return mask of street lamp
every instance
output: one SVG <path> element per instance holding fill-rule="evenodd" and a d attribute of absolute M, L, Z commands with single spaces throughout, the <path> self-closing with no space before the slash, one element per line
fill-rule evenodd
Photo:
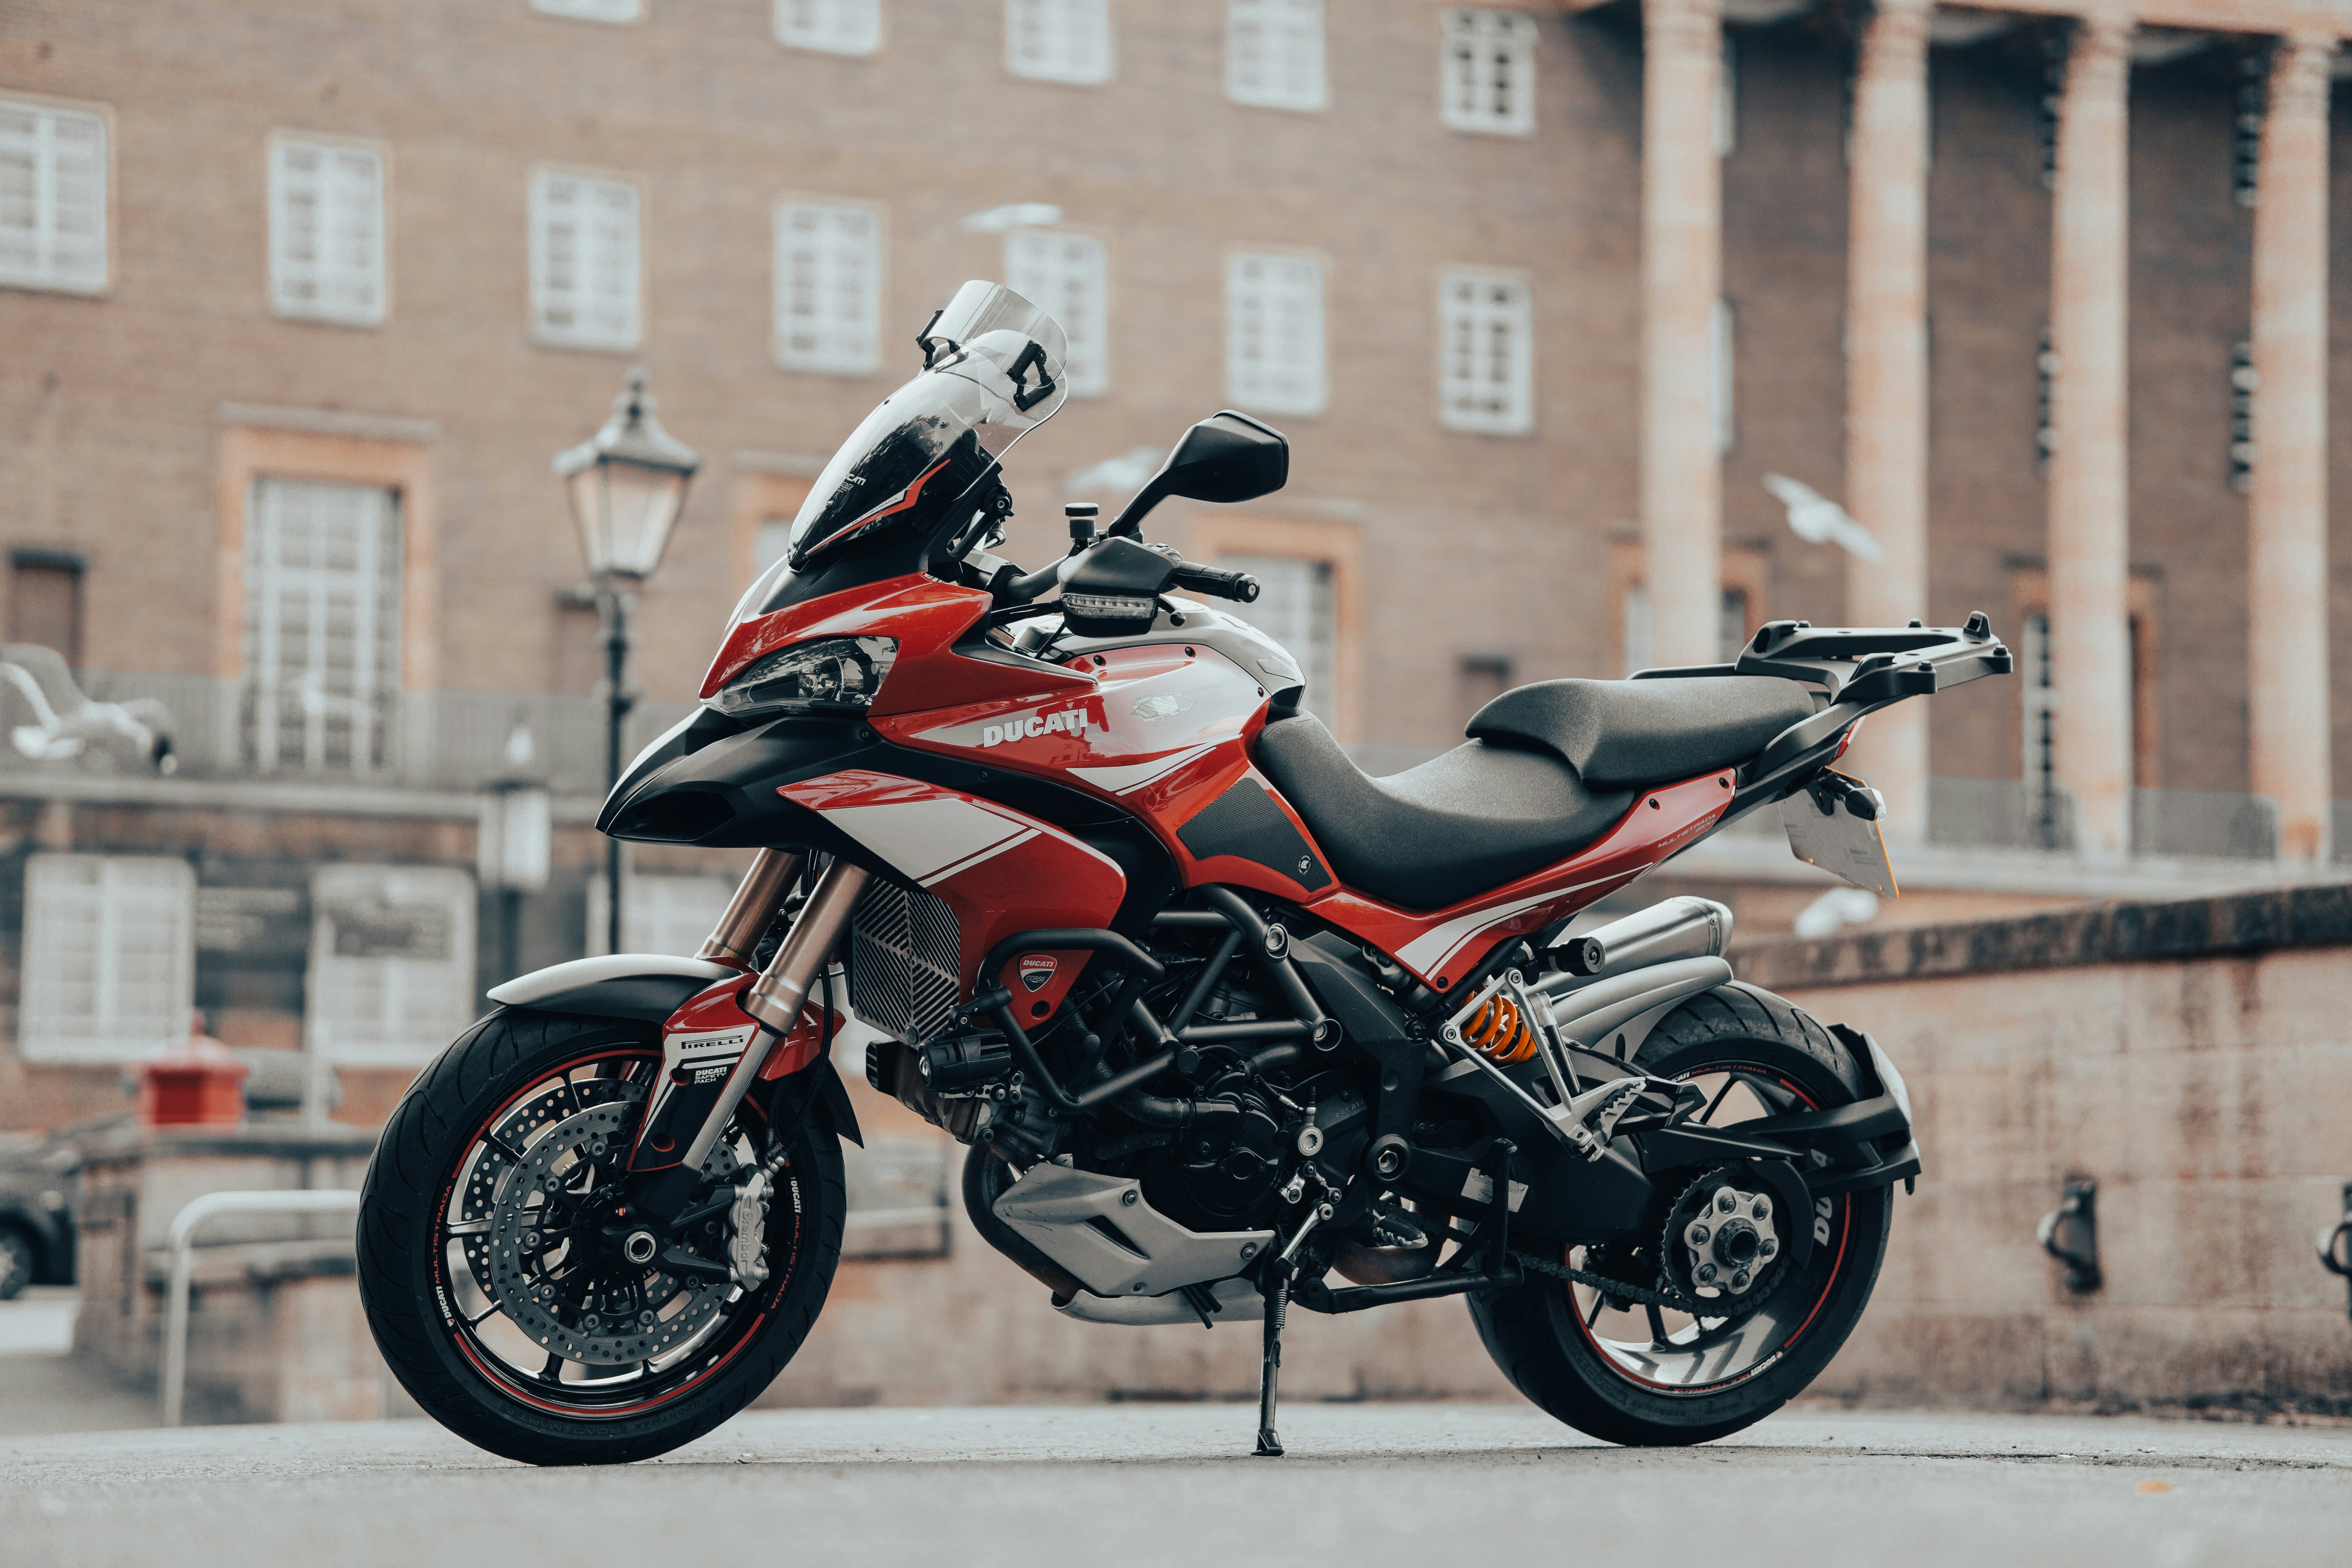
<path fill-rule="evenodd" d="M 642 366 L 628 371 L 610 417 L 591 439 L 556 455 L 552 469 L 564 482 L 599 612 L 606 660 L 608 790 L 618 784 L 624 765 L 624 729 L 635 698 L 625 681 L 635 589 L 656 569 L 700 457 L 661 427 Z M 607 871 L 608 952 L 622 951 L 622 842 L 616 838 L 608 841 Z"/>

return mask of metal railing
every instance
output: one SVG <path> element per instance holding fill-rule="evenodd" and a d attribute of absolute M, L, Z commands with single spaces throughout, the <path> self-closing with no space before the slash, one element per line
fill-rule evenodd
<path fill-rule="evenodd" d="M 205 1223 L 224 1214 L 261 1212 L 280 1213 L 357 1212 L 361 1194 L 353 1190 L 283 1189 L 217 1192 L 196 1196 L 174 1216 L 168 1232 L 171 1268 L 163 1369 L 163 1424 L 174 1428 L 182 1422 L 186 1367 L 189 1303 L 194 1234 Z"/>

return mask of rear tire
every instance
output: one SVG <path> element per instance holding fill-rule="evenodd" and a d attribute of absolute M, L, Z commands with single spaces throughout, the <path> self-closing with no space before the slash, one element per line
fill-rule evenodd
<path fill-rule="evenodd" d="M 1592 1288 L 1535 1275 L 1491 1301 L 1472 1300 L 1470 1310 L 1486 1348 L 1505 1374 L 1529 1399 L 1572 1427 L 1605 1441 L 1633 1446 L 1688 1445 L 1725 1436 L 1761 1420 L 1807 1388 L 1845 1341 L 1869 1300 L 1890 1234 L 1891 1188 L 1818 1200 L 1811 1259 L 1802 1269 L 1785 1258 L 1750 1302 L 1721 1321 L 1650 1310 L 1613 1310 Z M 1754 1115 L 1782 1108 L 1832 1107 L 1859 1098 L 1859 1065 L 1816 1021 L 1778 996 L 1727 988 L 1695 999 L 1663 1021 L 1635 1053 L 1633 1064 L 1655 1077 L 1700 1080 L 1721 1107 L 1744 1095 Z M 1636 1256 L 1642 1268 L 1675 1267 L 1673 1233 L 1662 1210 L 1660 1245 Z M 1675 1173 L 1666 1185 L 1677 1188 L 1704 1176 L 1696 1169 Z M 1589 1267 L 1584 1248 L 1570 1248 L 1568 1261 Z M 1715 1126 L 1743 1119 L 1735 1111 L 1714 1115 Z"/>
<path fill-rule="evenodd" d="M 477 1024 L 414 1083 L 386 1124 L 363 1185 L 358 1237 L 358 1282 L 374 1339 L 404 1387 L 436 1419 L 465 1439 L 507 1458 L 535 1465 L 626 1463 L 661 1454 L 713 1430 L 765 1389 L 803 1342 L 823 1305 L 838 1260 L 846 1200 L 840 1147 L 821 1107 L 786 1133 L 786 1155 L 766 1226 L 772 1277 L 756 1291 L 699 1297 L 673 1281 L 666 1297 L 605 1262 L 581 1266 L 617 1283 L 587 1299 L 587 1310 L 624 1314 L 522 1325 L 487 1293 L 473 1248 L 490 1254 L 485 1210 L 518 1164 L 494 1151 L 505 1146 L 531 1160 L 591 1133 L 564 1134 L 565 1117 L 618 1107 L 635 1126 L 631 1090 L 659 1067 L 659 1030 L 643 1023 L 506 1009 Z M 588 1143 L 540 1180 L 549 1188 L 611 1189 L 628 1139 L 617 1131 L 594 1134 L 592 1161 Z M 636 1371 L 549 1356 L 534 1372 L 535 1328 L 559 1333 L 568 1327 L 593 1358 L 601 1342 L 659 1344 Z M 562 1282 L 571 1269 L 551 1238 L 540 1254 L 499 1254 L 505 1277 Z M 593 1235 L 592 1198 L 562 1191 L 528 1222 Z M 774 1154 L 755 1095 L 737 1115 L 740 1146 L 755 1159 Z M 698 1329 L 678 1324 L 690 1300 Z M 636 1274 L 661 1281 L 658 1264 Z"/>

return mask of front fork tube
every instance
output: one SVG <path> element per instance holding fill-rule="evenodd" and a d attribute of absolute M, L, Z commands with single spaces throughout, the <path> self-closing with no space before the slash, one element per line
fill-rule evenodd
<path fill-rule="evenodd" d="M 701 1112 L 675 1164 L 650 1172 L 635 1195 L 638 1206 L 666 1219 L 682 1210 L 700 1190 L 702 1165 L 778 1043 L 792 1031 L 815 982 L 838 942 L 871 873 L 838 858 L 824 872 L 766 969 L 741 996 L 741 1011 L 751 1022 L 751 1037 Z M 680 1128 L 704 1086 L 672 1082 L 658 1116 L 666 1130 Z M 671 1063 L 666 1047 L 664 1071 L 686 1071 Z"/>

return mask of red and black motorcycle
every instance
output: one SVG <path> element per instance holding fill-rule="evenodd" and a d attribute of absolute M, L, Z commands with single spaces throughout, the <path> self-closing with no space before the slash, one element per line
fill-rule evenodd
<path fill-rule="evenodd" d="M 620 1462 L 656 1455 L 712 1429 L 760 1393 L 804 1341 L 834 1276 L 846 1208 L 839 1141 L 860 1136 L 828 1048 L 845 1018 L 867 1028 L 866 1078 L 968 1145 L 962 1195 L 976 1230 L 1048 1288 L 1055 1310 L 1104 1324 L 1261 1322 L 1264 1350 L 1259 1452 L 1273 1454 L 1278 1346 L 1289 1307 L 1330 1313 L 1459 1295 L 1505 1374 L 1538 1405 L 1584 1432 L 1624 1444 L 1689 1444 L 1744 1428 L 1807 1387 L 1864 1311 L 1885 1248 L 1893 1188 L 1920 1170 L 1903 1080 L 1875 1043 L 1731 977 L 1723 906 L 1678 898 L 1590 931 L 1575 915 L 1745 813 L 1777 810 L 1800 854 L 1890 891 L 1874 791 L 1831 768 L 1870 710 L 2011 667 L 1981 615 L 1959 628 L 1763 626 L 1733 663 L 1520 687 L 1479 711 L 1463 745 L 1408 773 L 1368 778 L 1300 704 L 1301 670 L 1281 646 L 1202 598 L 1252 601 L 1257 584 L 1140 542 L 1140 523 L 1165 497 L 1240 502 L 1281 487 L 1288 454 L 1279 433 L 1233 411 L 1202 421 L 1107 529 L 1073 505 L 1068 555 L 1033 573 L 989 554 L 1012 510 L 999 460 L 1063 399 L 1063 331 L 1017 294 L 972 282 L 919 336 L 924 368 L 867 416 L 819 478 L 780 561 L 738 606 L 695 713 L 645 751 L 607 800 L 599 826 L 622 839 L 760 851 L 699 958 L 588 958 L 518 979 L 410 1089 L 384 1130 L 362 1200 L 359 1279 L 377 1340 L 406 1389 L 442 1423 L 485 1448 L 534 1463 Z"/>

